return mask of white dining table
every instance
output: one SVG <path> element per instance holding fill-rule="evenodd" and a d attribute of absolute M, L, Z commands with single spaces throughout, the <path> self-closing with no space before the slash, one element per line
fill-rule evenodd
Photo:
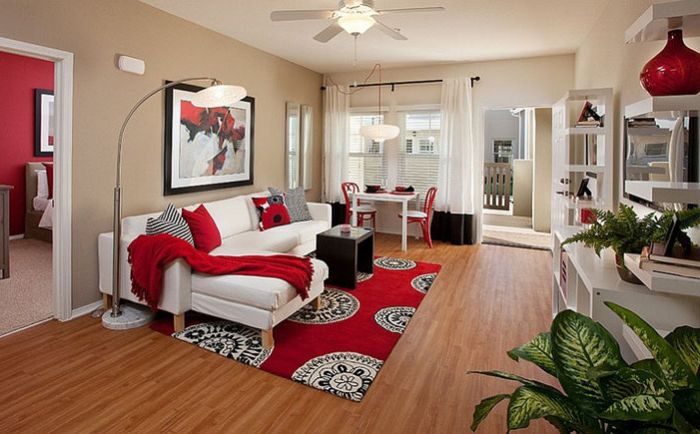
<path fill-rule="evenodd" d="M 401 232 L 402 240 L 402 251 L 407 251 L 407 238 L 408 220 L 407 216 L 408 212 L 408 203 L 413 200 L 416 200 L 418 210 L 419 207 L 419 193 L 405 194 L 379 193 L 365 193 L 359 192 L 351 195 L 353 207 L 353 210 L 351 218 L 351 223 L 353 226 L 357 226 L 357 214 L 354 210 L 358 205 L 360 200 L 379 202 L 402 203 L 402 228 Z"/>

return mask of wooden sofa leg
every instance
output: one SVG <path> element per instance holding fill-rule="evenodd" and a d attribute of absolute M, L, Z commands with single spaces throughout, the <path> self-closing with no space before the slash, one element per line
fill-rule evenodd
<path fill-rule="evenodd" d="M 112 295 L 108 294 L 102 294 L 102 307 L 106 312 L 106 310 L 110 310 L 112 307 Z"/>
<path fill-rule="evenodd" d="M 262 344 L 263 348 L 267 349 L 271 349 L 274 346 L 273 329 L 268 329 L 270 330 L 261 330 L 261 334 Z"/>
<path fill-rule="evenodd" d="M 314 311 L 317 311 L 321 309 L 321 296 L 319 295 L 318 297 L 313 300 L 312 300 L 311 304 Z"/>
<path fill-rule="evenodd" d="M 184 330 L 185 326 L 185 313 L 180 313 L 182 314 L 173 315 L 173 323 L 174 331 L 176 332 L 180 332 Z"/>

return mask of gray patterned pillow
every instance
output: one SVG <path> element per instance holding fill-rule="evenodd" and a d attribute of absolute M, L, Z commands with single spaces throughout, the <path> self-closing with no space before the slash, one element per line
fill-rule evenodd
<path fill-rule="evenodd" d="M 169 204 L 161 215 L 156 218 L 148 218 L 146 225 L 146 234 L 150 235 L 163 234 L 168 234 L 184 240 L 194 245 L 194 241 L 189 226 L 183 217 L 176 209 L 173 204 Z"/>
<path fill-rule="evenodd" d="M 292 223 L 296 222 L 313 220 L 309 210 L 305 196 L 304 188 L 301 186 L 290 190 L 285 193 L 277 188 L 271 187 L 267 188 L 272 195 L 278 195 L 285 194 L 285 203 L 288 209 L 290 215 L 290 219 Z"/>

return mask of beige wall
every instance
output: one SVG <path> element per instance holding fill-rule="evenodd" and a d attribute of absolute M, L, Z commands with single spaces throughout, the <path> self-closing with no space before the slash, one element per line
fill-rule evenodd
<path fill-rule="evenodd" d="M 658 3 L 662 1 L 638 0 L 614 0 L 609 2 L 596 24 L 585 39 L 585 43 L 578 51 L 576 57 L 576 88 L 593 88 L 612 87 L 614 91 L 615 117 L 614 134 L 615 144 L 615 186 L 614 197 L 619 199 L 622 193 L 620 178 L 620 150 L 623 142 L 621 125 L 623 121 L 624 106 L 649 96 L 639 83 L 639 73 L 646 62 L 656 55 L 665 46 L 665 41 L 657 41 L 625 45 L 624 31 L 653 3 Z M 700 38 L 685 38 L 686 45 L 696 50 L 700 50 Z"/>
<path fill-rule="evenodd" d="M 543 232 L 550 232 L 551 220 L 551 197 L 552 175 L 552 112 L 551 108 L 537 108 L 535 111 L 535 140 L 533 178 L 533 230 Z"/>
<path fill-rule="evenodd" d="M 284 186 L 284 145 L 285 101 L 294 101 L 313 106 L 315 117 L 314 185 L 309 194 L 310 199 L 320 198 L 321 124 L 321 75 L 165 13 L 134 0 L 63 0 L 59 1 L 25 0 L 0 0 L 0 36 L 68 51 L 75 53 L 73 135 L 73 295 L 72 304 L 74 308 L 96 301 L 99 297 L 97 286 L 97 234 L 111 229 L 112 197 L 116 135 L 126 112 L 145 93 L 169 80 L 193 76 L 212 75 L 227 83 L 244 85 L 256 100 L 255 145 L 255 186 L 168 197 L 163 197 L 163 132 L 164 98 L 158 96 L 143 107 L 131 122 L 125 138 L 124 215 L 160 210 L 171 200 L 177 206 L 232 196 L 275 186 Z M 113 65 L 117 53 L 146 59 L 146 75 L 136 76 L 118 71 Z"/>

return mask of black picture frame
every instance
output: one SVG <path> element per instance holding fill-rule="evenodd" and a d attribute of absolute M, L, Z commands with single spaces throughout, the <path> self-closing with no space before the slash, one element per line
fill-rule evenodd
<path fill-rule="evenodd" d="M 41 140 L 43 135 L 42 132 L 42 119 L 44 114 L 42 108 L 42 101 L 45 96 L 54 96 L 54 91 L 47 89 L 42 89 L 38 88 L 34 90 L 34 157 L 53 157 L 53 151 L 48 151 L 42 150 L 42 145 Z"/>
<path fill-rule="evenodd" d="M 254 133 L 255 127 L 255 98 L 250 96 L 245 97 L 242 101 L 250 104 L 250 125 L 246 125 L 246 135 L 249 135 L 250 151 L 249 175 L 248 179 L 237 181 L 222 182 L 182 187 L 174 187 L 173 182 L 172 163 L 174 147 L 172 131 L 173 131 L 174 115 L 174 91 L 177 90 L 195 93 L 204 88 L 198 86 L 187 84 L 179 84 L 165 90 L 165 117 L 164 140 L 164 195 L 166 196 L 222 189 L 246 186 L 254 184 L 254 165 L 255 137 Z M 216 179 L 216 174 L 211 176 Z"/>

